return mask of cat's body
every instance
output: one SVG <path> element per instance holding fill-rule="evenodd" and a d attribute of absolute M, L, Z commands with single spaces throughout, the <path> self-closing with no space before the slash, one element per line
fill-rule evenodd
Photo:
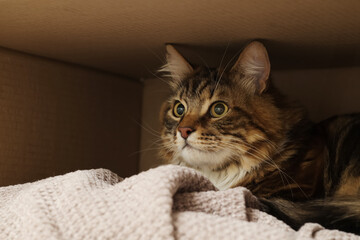
<path fill-rule="evenodd" d="M 336 199 L 347 198 L 343 205 L 351 206 L 350 210 L 342 211 L 340 216 L 334 217 L 343 219 L 352 212 L 356 212 L 356 223 L 351 222 L 351 228 L 342 228 L 359 234 L 359 230 L 355 231 L 359 225 L 360 213 L 359 195 L 360 183 L 360 115 L 349 115 L 333 118 L 316 125 L 310 122 L 302 108 L 285 97 L 274 88 L 269 80 L 270 66 L 266 50 L 261 43 L 252 42 L 242 53 L 237 61 L 231 69 L 211 69 L 200 67 L 195 69 L 172 47 L 168 45 L 168 63 L 163 70 L 169 72 L 172 79 L 171 84 L 174 93 L 163 106 L 161 113 L 163 146 L 162 155 L 167 162 L 195 168 L 206 176 L 220 189 L 224 189 L 240 186 L 246 187 L 259 197 L 264 209 L 288 222 L 292 226 L 296 228 L 306 221 L 319 218 L 300 218 L 301 213 L 294 216 L 286 212 L 296 213 L 295 209 L 306 210 L 303 205 L 295 205 L 287 200 L 297 202 L 315 199 L 331 199 L 327 205 L 335 204 Z M 318 202 L 306 206 L 319 206 Z M 286 200 L 275 200 L 279 198 Z M 322 221 L 317 221 L 325 225 Z"/>

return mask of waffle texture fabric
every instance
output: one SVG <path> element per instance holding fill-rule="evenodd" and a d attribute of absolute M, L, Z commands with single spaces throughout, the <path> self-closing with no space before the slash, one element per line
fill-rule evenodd
<path fill-rule="evenodd" d="M 307 223 L 299 231 L 295 231 L 282 222 L 271 216 L 258 210 L 256 198 L 247 189 L 240 187 L 219 192 L 209 181 L 194 170 L 184 167 L 168 165 L 152 169 L 129 178 L 123 179 L 106 169 L 79 171 L 30 183 L 0 188 L 0 239 L 144 239 L 207 239 L 249 239 L 254 240 L 277 239 L 360 239 L 360 237 L 335 230 L 328 230 L 317 224 Z"/>

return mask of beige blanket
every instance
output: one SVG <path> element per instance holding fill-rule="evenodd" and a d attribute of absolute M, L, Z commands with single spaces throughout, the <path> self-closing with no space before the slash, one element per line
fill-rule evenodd
<path fill-rule="evenodd" d="M 162 166 L 123 180 L 115 174 L 107 170 L 102 169 L 85 171 L 79 171 L 27 184 L 0 188 L 0 239 L 147 239 L 254 239 L 360 239 L 360 237 L 335 230 L 327 230 L 316 224 L 308 223 L 296 232 L 280 221 L 271 216 L 256 209 L 256 198 L 247 190 L 241 187 L 224 191 L 216 191 L 212 184 L 193 170 L 177 166 Z"/>

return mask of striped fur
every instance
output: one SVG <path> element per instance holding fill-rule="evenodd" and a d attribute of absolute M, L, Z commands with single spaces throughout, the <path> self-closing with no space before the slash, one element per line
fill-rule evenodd
<path fill-rule="evenodd" d="M 172 65 L 184 72 L 171 72 L 170 76 L 183 76 L 171 79 L 173 94 L 163 105 L 161 112 L 163 148 L 160 153 L 166 162 L 195 168 L 206 176 L 220 189 L 242 186 L 246 187 L 259 197 L 265 210 L 286 221 L 295 228 L 309 220 L 316 220 L 326 226 L 354 232 L 354 226 L 358 226 L 360 214 L 354 214 L 360 212 L 359 200 L 360 178 L 360 115 L 355 114 L 335 117 L 316 125 L 307 119 L 304 109 L 286 98 L 273 87 L 269 78 L 270 65 L 265 48 L 257 41 L 248 46 L 231 69 L 211 69 L 203 67 L 192 68 L 178 52 L 175 58 L 168 55 Z M 227 113 L 218 118 L 212 116 L 210 110 L 213 105 L 219 102 L 225 103 L 229 109 Z M 180 117 L 175 117 L 174 106 L 179 102 L 184 105 L 185 113 Z M 334 210 L 332 225 L 326 224 L 323 210 Z M 191 133 L 184 138 L 179 128 L 192 129 Z M 171 48 L 172 55 L 177 50 Z M 173 70 L 164 68 L 166 72 Z M 319 204 L 325 208 L 318 208 Z M 315 208 L 321 211 L 316 212 Z"/>

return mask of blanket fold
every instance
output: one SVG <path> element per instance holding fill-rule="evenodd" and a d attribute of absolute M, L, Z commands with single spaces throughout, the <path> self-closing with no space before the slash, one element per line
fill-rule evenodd
<path fill-rule="evenodd" d="M 258 210 L 256 198 L 247 189 L 240 187 L 219 192 L 209 181 L 194 170 L 183 167 L 170 165 L 158 167 L 126 179 L 121 178 L 108 170 L 102 169 L 79 171 L 30 183 L 0 188 L 0 239 L 207 239 L 335 239 L 360 239 L 359 236 L 334 230 L 327 230 L 316 224 L 310 223 L 306 224 L 297 232 L 289 228 L 286 224 L 267 214 Z"/>

